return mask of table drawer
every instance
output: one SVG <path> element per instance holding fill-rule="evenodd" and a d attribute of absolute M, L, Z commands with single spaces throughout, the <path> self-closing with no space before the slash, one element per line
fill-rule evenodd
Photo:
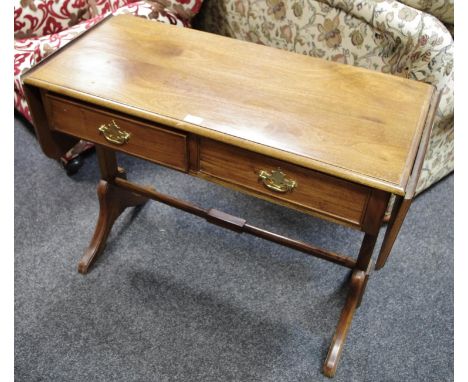
<path fill-rule="evenodd" d="M 370 196 L 371 190 L 367 187 L 336 178 L 298 166 L 208 139 L 201 139 L 199 153 L 199 169 L 200 173 L 219 179 L 223 182 L 231 183 L 242 189 L 246 189 L 267 199 L 315 213 L 359 227 L 361 226 L 364 213 Z M 278 169 L 285 174 L 286 182 L 282 179 Z M 262 173 L 264 179 L 258 176 Z M 268 174 L 273 176 L 268 178 Z"/>
<path fill-rule="evenodd" d="M 46 100 L 51 128 L 58 131 L 120 151 L 183 171 L 188 171 L 187 136 L 183 133 L 172 131 L 156 125 L 135 120 L 130 117 L 124 117 L 112 112 L 96 109 L 90 106 L 49 94 L 46 94 Z"/>

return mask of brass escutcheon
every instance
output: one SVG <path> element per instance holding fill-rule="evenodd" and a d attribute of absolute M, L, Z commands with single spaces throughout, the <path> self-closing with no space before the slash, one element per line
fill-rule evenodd
<path fill-rule="evenodd" d="M 286 174 L 282 172 L 280 168 L 276 170 L 272 170 L 270 173 L 264 170 L 260 170 L 258 175 L 261 180 L 266 187 L 271 190 L 282 193 L 290 192 L 297 187 L 297 182 L 291 179 L 286 179 Z"/>
<path fill-rule="evenodd" d="M 113 119 L 110 123 L 104 124 L 98 128 L 99 132 L 103 134 L 106 140 L 114 144 L 122 145 L 129 141 L 130 133 L 123 130 L 118 126 Z"/>

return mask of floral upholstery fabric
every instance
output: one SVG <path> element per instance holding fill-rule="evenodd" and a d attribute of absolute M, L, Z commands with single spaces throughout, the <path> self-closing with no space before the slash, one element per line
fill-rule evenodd
<path fill-rule="evenodd" d="M 19 0 L 14 12 L 15 17 L 14 68 L 14 106 L 25 118 L 32 122 L 28 106 L 24 96 L 23 86 L 20 78 L 21 74 L 33 67 L 54 51 L 64 46 L 86 30 L 99 22 L 111 12 L 115 14 L 127 13 L 153 20 L 180 26 L 190 26 L 185 12 L 182 17 L 161 5 L 161 2 L 154 1 L 116 0 Z M 62 162 L 66 163 L 93 145 L 82 141 L 63 156 Z M 197 3 L 201 4 L 201 0 L 172 0 L 176 2 L 183 2 L 195 9 Z"/>
<path fill-rule="evenodd" d="M 444 23 L 449 24 L 454 24 L 454 0 L 399 0 L 400 2 L 410 6 L 414 8 L 430 14 L 434 16 L 440 20 Z"/>
<path fill-rule="evenodd" d="M 89 17 L 88 6 L 85 0 L 78 1 L 74 0 L 66 0 L 59 2 L 52 0 L 18 0 L 14 10 L 14 27 L 15 39 L 55 34 L 75 25 Z"/>
<path fill-rule="evenodd" d="M 268 0 L 264 1 L 246 0 L 206 0 L 197 25 L 206 31 L 342 63 L 349 64 L 429 83 L 435 86 L 442 94 L 430 142 L 418 188 L 420 192 L 452 171 L 454 166 L 453 157 L 453 38 L 444 25 L 434 17 L 397 1 L 387 0 Z"/>

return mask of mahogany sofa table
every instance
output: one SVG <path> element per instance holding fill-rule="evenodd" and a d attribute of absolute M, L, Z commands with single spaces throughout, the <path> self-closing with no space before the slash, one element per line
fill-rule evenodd
<path fill-rule="evenodd" d="M 23 78 L 39 142 L 45 154 L 57 159 L 76 137 L 95 142 L 101 173 L 98 191 L 100 210 L 97 225 L 90 245 L 77 269 L 85 274 L 93 260 L 102 252 L 113 223 L 126 207 L 142 204 L 150 198 L 186 211 L 238 232 L 245 232 L 338 264 L 351 269 L 348 295 L 323 367 L 324 375 L 333 376 L 354 314 L 362 299 L 371 269 L 381 269 L 385 263 L 413 198 L 430 134 L 438 97 L 433 87 L 423 83 L 188 29 L 174 27 L 126 15 L 109 18 L 27 73 Z M 345 256 L 276 234 L 248 224 L 245 220 L 214 209 L 205 209 L 128 181 L 124 171 L 117 166 L 115 151 L 122 152 L 359 230 L 365 234 L 357 257 Z M 375 265 L 371 258 L 391 194 L 397 197 Z"/>

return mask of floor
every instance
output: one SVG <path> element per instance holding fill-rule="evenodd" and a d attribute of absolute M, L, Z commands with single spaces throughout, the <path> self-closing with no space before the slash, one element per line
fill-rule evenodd
<path fill-rule="evenodd" d="M 78 174 L 68 178 L 57 162 L 43 156 L 34 136 L 19 120 L 15 122 L 15 381 L 126 381 L 329 381 L 320 372 L 346 293 L 348 270 L 253 237 L 224 230 L 183 212 L 152 202 L 140 209 L 127 211 L 115 224 L 105 252 L 86 277 L 76 272 L 77 263 L 92 235 L 98 212 L 96 186 L 99 178 L 95 155 L 89 156 Z M 415 200 L 387 265 L 383 270 L 372 275 L 364 300 L 354 319 L 335 381 L 425 381 L 453 381 L 453 178 L 452 174 Z M 244 218 L 249 222 L 309 242 L 348 254 L 356 253 L 362 234 L 169 170 L 121 155 L 119 163 L 125 167 L 131 179 L 206 207 L 214 207 Z"/>

